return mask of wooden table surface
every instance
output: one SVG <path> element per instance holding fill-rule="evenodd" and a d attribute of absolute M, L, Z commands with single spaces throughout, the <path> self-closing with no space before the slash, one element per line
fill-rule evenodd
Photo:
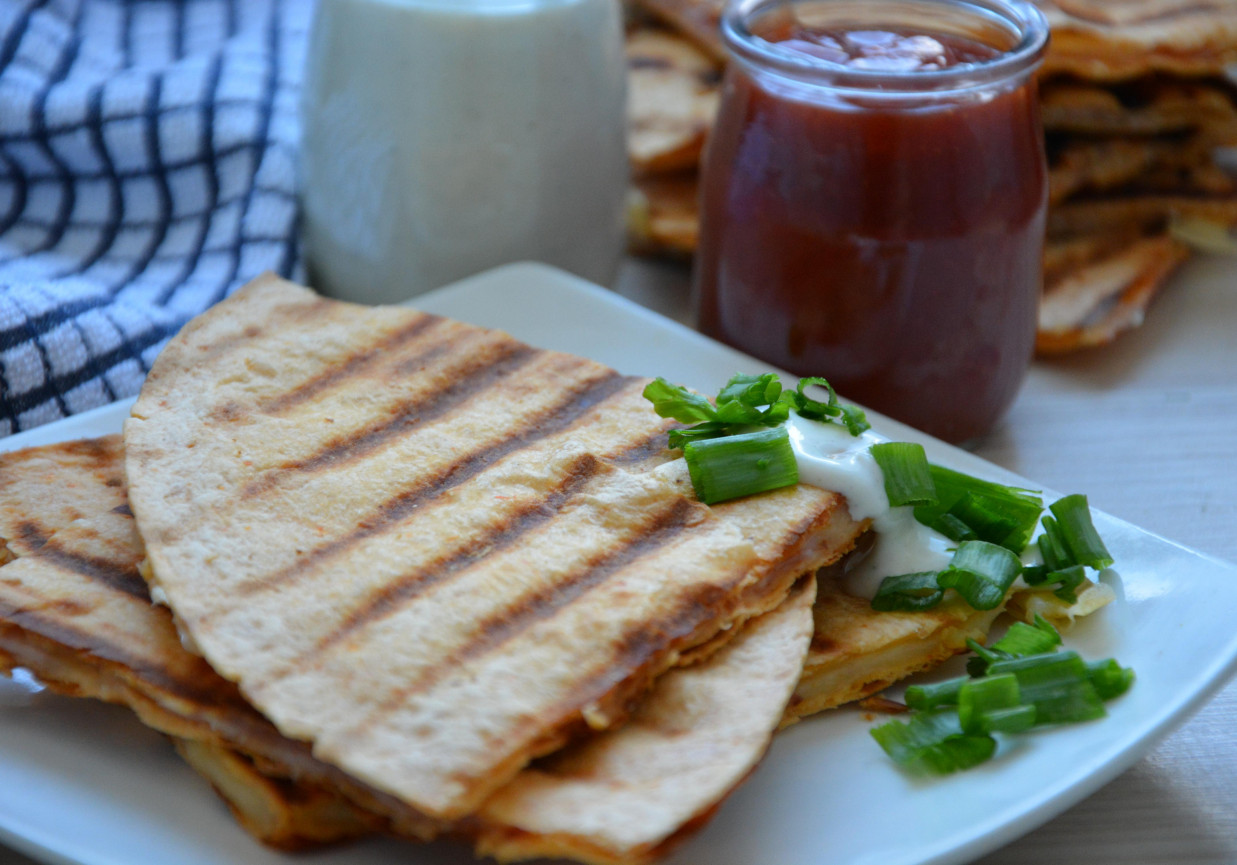
<path fill-rule="evenodd" d="M 973 449 L 976 454 L 1052 489 L 1084 492 L 1095 507 L 1183 545 L 1230 562 L 1237 562 L 1237 259 L 1210 257 L 1191 261 L 1156 300 L 1143 326 L 1111 346 L 1053 360 L 1037 361 L 1008 417 Z M 1232 682 L 1207 705 L 1155 748 L 1147 758 L 1071 810 L 978 862 L 982 865 L 1136 865 L 1237 863 L 1237 682 Z M 691 324 L 687 269 L 630 261 L 620 275 L 617 291 L 678 321 Z"/>
<path fill-rule="evenodd" d="M 1112 347 L 1036 364 L 1012 411 L 993 433 L 974 447 L 976 454 L 1052 488 L 1085 491 L 1094 506 L 1182 544 L 1229 561 L 1237 561 L 1237 260 L 1215 258 L 1192 261 L 1154 306 L 1144 326 Z M 1157 746 L 1147 758 L 1073 809 L 979 862 L 985 865 L 1051 862 L 1055 865 L 1124 865 L 1237 863 L 1237 685 L 1231 683 L 1196 715 Z M 678 320 L 690 323 L 688 276 L 685 267 L 632 260 L 625 264 L 615 287 L 624 296 Z M 0 865 L 26 865 L 32 861 L 0 848 Z"/>

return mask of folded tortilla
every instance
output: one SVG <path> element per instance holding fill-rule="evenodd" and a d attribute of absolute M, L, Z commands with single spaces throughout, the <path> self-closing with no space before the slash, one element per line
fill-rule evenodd
<path fill-rule="evenodd" d="M 433 823 L 310 756 L 304 744 L 286 739 L 238 697 L 237 690 L 181 645 L 167 609 L 150 604 L 136 567 L 144 554 L 120 484 L 121 451 L 118 435 L 0 455 L 0 537 L 15 538 L 13 560 L 0 569 L 0 667 L 25 667 L 56 691 L 129 705 L 146 724 L 171 736 L 179 753 L 214 786 L 246 829 L 269 845 L 293 850 L 382 830 L 421 840 L 442 833 L 463 836 L 503 860 L 550 854 L 599 863 L 649 861 L 700 828 L 722 799 L 751 772 L 765 751 L 798 678 L 810 637 L 814 582 L 804 579 L 777 610 L 761 616 L 704 662 L 664 674 L 624 728 L 591 737 L 525 771 L 465 823 Z"/>

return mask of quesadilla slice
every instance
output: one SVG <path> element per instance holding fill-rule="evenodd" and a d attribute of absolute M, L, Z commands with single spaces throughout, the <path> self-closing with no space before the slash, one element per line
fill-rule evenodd
<path fill-rule="evenodd" d="M 46 541 L 0 571 L 0 667 L 28 667 L 55 691 L 127 704 L 149 725 L 170 735 L 178 753 L 212 784 L 247 831 L 272 847 L 298 849 L 378 831 L 408 833 L 408 823 L 381 812 L 382 801 L 339 774 L 306 758 L 303 745 L 285 740 L 246 705 L 235 700 L 235 689 L 180 645 L 166 608 L 150 606 L 136 570 L 143 553 L 117 479 L 122 460 L 119 435 L 0 455 L 0 538 L 14 536 L 21 525 L 37 525 Z M 441 828 L 475 840 L 480 850 L 508 859 L 551 853 L 591 862 L 639 862 L 658 855 L 699 828 L 721 799 L 754 768 L 767 746 L 800 671 L 810 635 L 814 583 L 805 579 L 776 611 L 763 615 L 705 662 L 664 674 L 624 729 L 588 739 L 528 769 L 463 825 Z M 424 825 L 412 835 L 426 839 L 440 827 Z M 107 521 L 111 534 L 98 531 L 99 520 Z"/>
<path fill-rule="evenodd" d="M 627 226 L 629 245 L 637 252 L 687 258 L 694 254 L 699 237 L 698 188 L 698 176 L 694 171 L 636 177 L 630 190 L 627 214 Z"/>
<path fill-rule="evenodd" d="M 1005 606 L 980 612 L 956 598 L 932 610 L 909 612 L 880 612 L 873 610 L 869 599 L 846 594 L 833 579 L 821 579 L 814 611 L 814 633 L 801 679 L 786 711 L 783 727 L 820 712 L 872 695 L 909 676 L 934 667 L 957 654 L 967 651 L 967 638 L 984 643 L 989 630 Z"/>
<path fill-rule="evenodd" d="M 701 798 L 700 790 L 731 790 L 753 770 L 770 739 L 798 679 L 811 634 L 815 581 L 808 577 L 781 607 L 756 619 L 705 662 L 666 673 L 621 730 L 604 733 L 536 762 L 484 804 L 477 817 L 476 852 L 506 861 L 545 857 L 564 857 L 601 865 L 652 862 L 680 843 L 717 809 L 720 798 Z"/>
<path fill-rule="evenodd" d="M 130 501 L 147 550 L 148 580 L 174 610 L 184 637 L 288 736 L 313 742 L 315 755 L 438 820 L 470 814 L 530 761 L 588 730 L 608 729 L 679 658 L 778 605 L 799 576 L 841 556 L 861 530 L 836 494 L 801 486 L 711 509 L 692 499 L 674 473 L 659 471 L 668 422 L 656 417 L 641 394 L 645 383 L 581 358 L 534 349 L 503 334 L 404 309 L 362 307 L 323 299 L 271 276 L 256 281 L 189 324 L 159 356 L 124 429 Z"/>
<path fill-rule="evenodd" d="M 721 64 L 729 60 L 720 33 L 720 19 L 725 6 L 725 0 L 634 0 L 634 5 L 644 13 L 672 28 L 694 42 L 699 48 Z"/>
<path fill-rule="evenodd" d="M 1214 141 L 1221 137 L 1218 133 L 1232 130 L 1237 117 L 1232 84 L 1211 79 L 1191 80 L 1151 77 L 1109 86 L 1066 78 L 1058 78 L 1042 83 L 1040 90 L 1044 128 L 1050 133 L 1068 133 L 1086 136 L 1118 136 L 1135 139 L 1189 132 L 1207 132 L 1206 138 Z"/>
<path fill-rule="evenodd" d="M 1177 0 L 1035 0 L 1047 16 L 1053 34 L 1041 75 L 1068 74 L 1091 80 L 1116 81 L 1156 72 L 1187 76 L 1218 74 L 1237 58 L 1237 3 L 1232 0 L 1193 0 L 1187 4 Z"/>
<path fill-rule="evenodd" d="M 628 102 L 627 109 L 628 151 L 632 168 L 637 174 L 658 173 L 694 168 L 699 162 L 706 137 L 712 126 L 719 99 L 720 73 L 712 59 L 678 35 L 657 28 L 641 28 L 628 35 L 625 46 L 628 75 Z"/>
<path fill-rule="evenodd" d="M 402 803 L 358 783 L 339 770 L 313 758 L 305 744 L 285 738 L 241 697 L 234 684 L 220 678 L 201 658 L 183 649 L 167 608 L 152 606 L 137 565 L 145 555 L 124 495 L 120 435 L 0 455 L 0 536 L 14 556 L 0 571 L 0 669 L 26 668 L 52 690 L 129 706 L 145 724 L 172 737 L 200 771 L 213 758 L 214 768 L 205 774 L 240 814 L 250 815 L 241 821 L 265 843 L 285 849 L 367 832 L 378 819 L 359 816 L 346 802 L 355 802 L 403 835 L 431 838 L 438 828 Z M 235 782 L 223 783 L 247 765 L 266 777 L 265 787 L 237 803 Z M 321 818 L 334 813 L 332 831 Z"/>
<path fill-rule="evenodd" d="M 1063 273 L 1046 272 L 1045 292 L 1040 304 L 1036 351 L 1041 354 L 1053 354 L 1109 343 L 1123 332 L 1141 324 L 1149 305 L 1172 272 L 1189 257 L 1190 250 L 1186 244 L 1166 234 L 1138 238 L 1112 246 L 1095 237 L 1052 244 L 1063 257 L 1073 250 L 1079 251 L 1073 266 Z M 1091 257 L 1085 263 L 1081 257 L 1089 252 Z"/>

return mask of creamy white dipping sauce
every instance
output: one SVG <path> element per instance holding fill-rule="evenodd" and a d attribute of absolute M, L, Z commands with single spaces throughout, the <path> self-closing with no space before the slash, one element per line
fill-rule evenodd
<path fill-rule="evenodd" d="M 806 420 L 792 412 L 786 426 L 798 462 L 800 482 L 845 495 L 851 516 L 857 520 L 870 518 L 876 535 L 875 545 L 864 560 L 846 574 L 846 590 L 853 595 L 872 598 L 885 577 L 923 571 L 937 571 L 946 567 L 952 559 L 955 542 L 916 521 L 911 507 L 891 508 L 885 491 L 883 475 L 869 448 L 887 439 L 869 431 L 857 437 L 838 424 Z"/>
<path fill-rule="evenodd" d="M 321 0 L 314 23 L 303 92 L 301 168 L 307 257 L 314 286 L 336 297 L 371 303 L 400 301 L 496 265 L 523 260 L 546 261 L 601 284 L 612 280 L 624 247 L 623 223 L 628 173 L 625 139 L 625 73 L 620 5 L 616 0 Z"/>

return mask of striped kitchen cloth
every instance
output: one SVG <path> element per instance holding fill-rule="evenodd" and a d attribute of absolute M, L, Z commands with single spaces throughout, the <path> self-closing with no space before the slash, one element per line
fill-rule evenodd
<path fill-rule="evenodd" d="M 313 4 L 308 0 L 0 0 L 0 436 L 136 394 L 157 352 L 182 324 L 264 270 L 300 278 L 295 170 L 298 89 Z"/>

